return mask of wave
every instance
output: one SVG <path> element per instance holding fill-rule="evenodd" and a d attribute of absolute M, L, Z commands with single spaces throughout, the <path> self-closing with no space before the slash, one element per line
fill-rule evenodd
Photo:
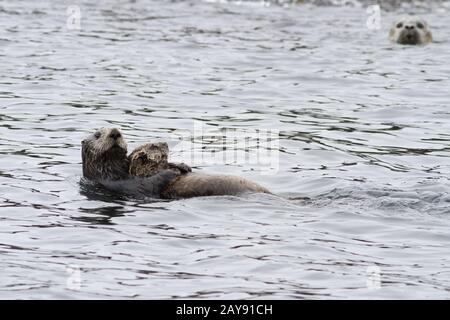
<path fill-rule="evenodd" d="M 279 5 L 304 4 L 311 4 L 319 6 L 345 6 L 362 7 L 379 4 L 382 9 L 389 10 L 402 7 L 410 8 L 413 7 L 429 8 L 438 5 L 446 4 L 446 6 L 450 6 L 450 0 L 206 0 L 204 1 L 211 2 L 233 3 L 240 4 L 248 3 L 246 4 Z"/>

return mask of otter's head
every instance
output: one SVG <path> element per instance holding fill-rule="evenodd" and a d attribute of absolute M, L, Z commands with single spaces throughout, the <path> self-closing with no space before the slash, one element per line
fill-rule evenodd
<path fill-rule="evenodd" d="M 419 45 L 428 43 L 432 41 L 432 35 L 429 29 L 427 24 L 424 20 L 414 17 L 405 17 L 396 22 L 391 29 L 389 36 L 391 40 L 400 44 L 407 45 Z"/>
<path fill-rule="evenodd" d="M 139 176 L 144 177 L 153 175 L 159 171 L 159 170 L 166 169 L 168 164 L 168 157 L 169 149 L 167 143 L 163 142 L 159 142 L 157 143 L 150 143 L 142 145 L 137 148 L 130 154 L 129 159 L 130 165 L 129 169 L 129 173 L 134 176 Z"/>
<path fill-rule="evenodd" d="M 129 163 L 127 157 L 127 146 L 120 131 L 115 128 L 102 128 L 91 135 L 82 141 L 82 150 L 83 176 L 88 179 L 93 181 L 110 180 L 118 180 L 128 178 L 128 171 Z"/>

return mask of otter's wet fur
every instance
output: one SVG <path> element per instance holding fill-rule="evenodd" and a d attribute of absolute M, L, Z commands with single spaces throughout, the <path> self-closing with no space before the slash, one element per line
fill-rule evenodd
<path fill-rule="evenodd" d="M 161 197 L 167 199 L 175 199 L 205 196 L 238 195 L 247 192 L 255 192 L 270 193 L 270 191 L 254 182 L 248 180 L 237 176 L 227 175 L 219 175 L 195 173 L 188 173 L 179 175 L 171 181 L 161 193 Z M 134 150 L 129 158 L 130 164 L 130 173 L 135 175 L 147 177 L 151 176 L 160 170 L 170 168 L 168 161 L 169 150 L 166 143 L 154 143 L 141 146 Z"/>
<path fill-rule="evenodd" d="M 122 135 L 118 129 L 114 128 L 102 128 L 91 135 L 82 141 L 82 156 L 83 176 L 88 183 L 100 185 L 109 190 L 122 194 L 138 196 L 160 197 L 161 193 L 172 180 L 177 177 L 178 173 L 172 170 L 161 170 L 150 177 L 138 177 L 129 174 L 129 161 L 127 155 L 127 145 Z"/>
<path fill-rule="evenodd" d="M 113 181 L 126 179 L 129 178 L 128 167 L 129 169 L 129 164 L 127 156 L 127 145 L 118 129 L 114 128 L 102 128 L 91 135 L 82 141 L 82 153 L 83 175 L 86 178 L 92 181 L 109 180 Z"/>
<path fill-rule="evenodd" d="M 270 191 L 256 183 L 238 176 L 195 173 L 191 173 L 185 175 L 179 176 L 172 180 L 162 192 L 160 197 L 167 199 L 177 199 L 204 196 L 238 195 L 249 192 L 256 193 L 271 193 Z"/>
<path fill-rule="evenodd" d="M 169 163 L 168 160 L 169 149 L 167 143 L 163 142 L 156 142 L 154 143 L 148 143 L 138 147 L 129 155 L 128 160 L 130 164 L 129 169 L 130 175 L 144 177 L 152 176 L 157 173 L 163 170 L 171 170 L 178 174 L 183 174 L 193 171 L 190 167 L 183 163 Z"/>

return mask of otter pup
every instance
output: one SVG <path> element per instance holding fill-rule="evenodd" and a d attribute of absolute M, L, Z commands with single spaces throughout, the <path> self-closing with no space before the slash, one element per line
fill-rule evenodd
<path fill-rule="evenodd" d="M 194 173 L 188 173 L 192 170 L 184 170 L 167 185 L 161 193 L 161 197 L 167 199 L 176 199 L 203 196 L 238 195 L 247 192 L 254 192 L 271 193 L 267 189 L 253 182 L 240 177 L 228 175 L 218 175 Z M 168 158 L 168 147 L 166 143 L 151 143 L 139 147 L 133 151 L 129 158 L 130 164 L 130 174 L 136 175 L 142 177 L 148 177 L 154 175 L 158 170 L 171 168 L 171 164 L 167 162 Z M 177 170 L 181 170 L 178 165 Z"/>
<path fill-rule="evenodd" d="M 168 157 L 169 149 L 167 143 L 163 142 L 158 142 L 156 143 L 148 143 L 138 147 L 129 155 L 128 160 L 130 164 L 129 169 L 130 176 L 151 176 L 163 170 L 171 170 L 180 175 L 185 174 L 193 170 L 187 165 L 183 163 L 168 163 Z"/>
<path fill-rule="evenodd" d="M 423 45 L 432 42 L 433 39 L 432 34 L 428 27 L 427 23 L 423 20 L 413 16 L 409 16 L 401 19 L 396 22 L 391 29 L 389 35 L 390 40 L 400 44 L 407 45 Z"/>
<path fill-rule="evenodd" d="M 82 155 L 83 177 L 90 182 L 100 185 L 110 190 L 123 194 L 158 197 L 168 184 L 170 182 L 179 174 L 173 170 L 161 170 L 151 177 L 145 178 L 140 178 L 129 174 L 129 161 L 127 155 L 127 145 L 119 130 L 115 128 L 102 128 L 82 141 Z"/>

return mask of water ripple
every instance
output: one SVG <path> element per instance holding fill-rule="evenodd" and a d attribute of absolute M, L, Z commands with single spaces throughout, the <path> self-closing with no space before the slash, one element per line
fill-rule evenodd
<path fill-rule="evenodd" d="M 369 32 L 365 26 L 367 0 L 351 1 L 351 5 L 343 6 L 343 1 L 306 1 L 306 5 L 285 1 L 141 1 L 120 1 L 80 4 L 82 12 L 81 30 L 66 29 L 66 2 L 26 2 L 4 1 L 0 6 L 0 196 L 0 298 L 218 298 L 229 299 L 290 298 L 448 298 L 450 290 L 449 220 L 450 208 L 450 120 L 448 108 L 449 68 L 448 5 L 441 1 L 421 1 L 401 6 L 398 1 L 383 1 L 383 26 L 379 32 Z M 196 120 L 213 129 L 229 128 L 280 129 L 280 170 L 273 176 L 256 175 L 252 165 L 201 165 L 194 169 L 240 175 L 267 185 L 276 195 L 250 195 L 246 197 L 217 197 L 172 201 L 121 197 L 81 183 L 80 141 L 96 127 L 119 126 L 132 147 L 152 139 L 167 140 L 172 148 L 175 130 L 192 130 Z M 426 47 L 399 47 L 388 42 L 386 36 L 392 21 L 410 10 L 421 14 L 432 23 L 436 42 Z M 381 289 L 367 288 L 367 267 L 380 267 Z M 75 269 L 80 275 L 79 288 L 67 285 Z M 174 152 L 171 158 L 190 163 Z"/>

